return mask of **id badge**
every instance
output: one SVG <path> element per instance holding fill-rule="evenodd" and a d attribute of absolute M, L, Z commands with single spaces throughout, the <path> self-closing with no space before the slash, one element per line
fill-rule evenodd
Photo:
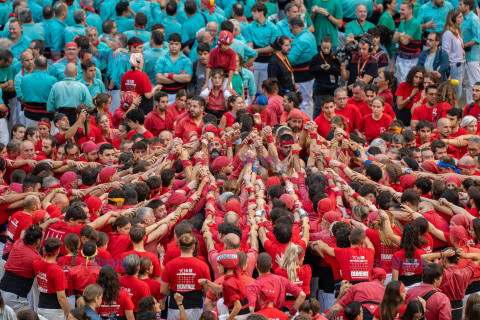
<path fill-rule="evenodd" d="M 333 84 L 337 83 L 336 82 L 336 76 L 334 75 L 330 75 L 330 82 Z"/>

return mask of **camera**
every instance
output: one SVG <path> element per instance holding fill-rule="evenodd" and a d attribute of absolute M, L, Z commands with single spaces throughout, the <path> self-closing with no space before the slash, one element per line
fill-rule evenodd
<path fill-rule="evenodd" d="M 88 110 L 87 108 L 87 114 L 92 115 L 90 116 L 94 117 L 98 114 L 98 110 L 96 109 L 89 108 Z"/>
<path fill-rule="evenodd" d="M 358 51 L 358 42 L 361 40 L 368 42 L 371 48 L 373 45 L 373 41 L 372 37 L 373 36 L 368 33 L 364 33 L 364 34 L 359 35 L 354 38 L 354 41 L 347 43 L 341 48 L 337 50 L 334 54 L 339 60 L 341 64 L 342 63 L 343 63 L 347 60 L 352 60 L 353 53 L 357 51 Z"/>

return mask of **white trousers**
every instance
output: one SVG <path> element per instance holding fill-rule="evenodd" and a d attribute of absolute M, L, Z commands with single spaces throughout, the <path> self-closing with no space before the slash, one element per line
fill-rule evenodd
<path fill-rule="evenodd" d="M 65 320 L 66 318 L 63 309 L 50 309 L 38 308 L 38 314 L 41 315 L 49 320 Z"/>
<path fill-rule="evenodd" d="M 32 308 L 30 308 L 28 299 L 23 297 L 20 297 L 14 293 L 8 292 L 1 290 L 1 293 L 5 304 L 9 306 L 17 313 L 24 310 L 28 310 Z"/>
<path fill-rule="evenodd" d="M 410 69 L 418 64 L 418 58 L 414 59 L 404 59 L 397 56 L 396 60 L 395 69 L 395 75 L 397 78 L 399 83 L 404 82 Z"/>
<path fill-rule="evenodd" d="M 187 319 L 190 320 L 198 320 L 203 312 L 203 309 L 199 308 L 194 308 L 196 309 L 186 309 Z M 180 314 L 179 310 L 172 309 L 168 309 L 167 319 L 169 320 L 178 319 L 180 318 Z"/>
<path fill-rule="evenodd" d="M 120 94 L 120 90 L 112 90 L 111 92 L 111 96 L 112 102 L 110 108 L 110 112 L 113 114 L 116 108 L 118 108 L 120 105 L 120 101 L 121 99 Z"/>
<path fill-rule="evenodd" d="M 261 86 L 262 82 L 268 78 L 268 63 L 265 63 L 253 62 L 254 72 L 254 78 L 257 92 L 261 92 Z"/>
<path fill-rule="evenodd" d="M 308 115 L 312 120 L 313 116 L 314 103 L 313 98 L 313 88 L 314 82 L 314 78 L 313 80 L 305 82 L 299 82 L 295 83 L 299 86 L 299 91 L 301 92 L 303 100 L 299 107 L 300 107 L 301 111 Z"/>
<path fill-rule="evenodd" d="M 168 104 L 173 104 L 176 100 L 176 94 L 168 94 Z"/>
<path fill-rule="evenodd" d="M 472 90 L 473 86 L 476 82 L 480 81 L 480 61 L 473 61 L 469 62 L 466 62 L 465 69 L 465 77 L 464 79 L 466 87 L 466 98 L 467 104 L 469 104 L 473 102 L 472 95 Z"/>

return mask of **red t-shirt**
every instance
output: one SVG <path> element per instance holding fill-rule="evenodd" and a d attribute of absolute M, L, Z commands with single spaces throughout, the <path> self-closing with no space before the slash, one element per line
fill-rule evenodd
<path fill-rule="evenodd" d="M 69 271 L 70 270 L 73 258 L 73 256 L 65 255 L 67 256 L 63 256 L 57 259 L 57 265 L 61 267 L 63 271 L 67 274 Z M 85 264 L 85 260 L 82 256 L 78 256 L 76 261 L 75 262 L 74 266 L 83 265 Z"/>
<path fill-rule="evenodd" d="M 113 262 L 113 258 L 111 254 L 106 250 L 101 248 L 97 248 L 98 253 L 95 260 L 96 264 L 97 264 L 100 266 L 109 265 Z"/>
<path fill-rule="evenodd" d="M 312 276 L 312 271 L 310 265 L 303 265 L 297 269 L 297 277 L 293 284 L 299 287 L 304 291 L 307 296 L 310 295 L 310 284 Z M 275 274 L 283 277 L 288 279 L 287 270 L 282 268 L 277 268 L 274 272 Z M 285 301 L 285 305 L 289 310 L 293 307 L 295 300 L 290 299 Z M 287 297 L 293 298 L 293 295 L 287 293 Z"/>
<path fill-rule="evenodd" d="M 176 119 L 172 113 L 168 110 L 166 110 L 162 118 L 159 114 L 156 107 L 151 112 L 146 115 L 144 124 L 145 128 L 155 136 L 159 136 L 160 132 L 167 130 L 171 131 L 174 130 L 174 123 Z"/>
<path fill-rule="evenodd" d="M 428 243 L 421 245 L 421 249 L 422 249 L 427 253 L 432 253 L 433 251 L 434 246 L 433 245 L 434 241 L 432 236 L 431 236 L 428 232 L 424 234 L 424 237 L 427 239 Z"/>
<path fill-rule="evenodd" d="M 372 229 L 366 229 L 366 235 L 372 243 L 375 249 L 375 262 L 379 267 L 384 269 L 388 273 L 392 273 L 392 258 L 394 253 L 400 249 L 398 245 L 390 246 L 392 247 L 386 245 L 381 242 L 380 238 L 380 234 L 378 230 Z"/>
<path fill-rule="evenodd" d="M 67 279 L 69 294 L 70 295 L 74 293 L 74 290 L 81 292 L 90 284 L 95 284 L 101 268 L 101 266 L 94 264 L 90 263 L 87 267 L 84 262 L 83 264 L 74 266 L 69 270 L 67 275 Z"/>
<path fill-rule="evenodd" d="M 334 248 L 335 256 L 339 263 L 341 271 L 342 277 L 344 280 L 353 281 L 369 280 L 370 271 L 373 267 L 374 257 L 374 250 L 370 248 L 360 247 L 356 247 L 352 248 L 350 247 L 348 248 Z"/>
<path fill-rule="evenodd" d="M 276 270 L 279 266 L 276 260 L 277 255 L 281 257 L 282 257 L 290 243 L 282 244 L 284 243 L 279 243 L 278 241 L 266 240 L 264 244 L 265 251 L 272 257 L 272 270 Z M 302 240 L 297 241 L 299 242 L 295 242 L 295 244 L 300 246 L 303 248 L 303 252 L 305 252 L 306 248 L 306 243 Z"/>
<path fill-rule="evenodd" d="M 161 278 L 163 282 L 168 283 L 171 289 L 176 292 L 189 292 L 204 289 L 198 282 L 199 279 L 206 279 L 211 280 L 209 267 L 206 263 L 194 257 L 178 257 L 167 263 Z"/>
<path fill-rule="evenodd" d="M 379 120 L 375 120 L 371 114 L 365 116 L 361 119 L 360 124 L 358 130 L 364 133 L 367 140 L 367 142 L 379 137 L 383 133 L 387 131 L 389 126 L 393 121 L 393 120 L 390 116 L 386 114 L 382 114 L 381 118 Z"/>
<path fill-rule="evenodd" d="M 7 260 L 5 264 L 5 270 L 6 270 L 15 274 L 22 277 L 32 279 L 35 277 L 34 267 L 33 266 L 35 261 L 42 258 L 39 254 L 37 249 L 29 245 L 24 245 L 23 239 L 20 239 L 15 242 Z"/>
<path fill-rule="evenodd" d="M 133 245 L 130 238 L 129 234 L 118 234 L 114 232 L 110 232 L 109 234 L 108 232 L 109 240 L 107 247 L 107 250 L 111 255 L 114 258 L 118 258 L 121 254 L 125 252 L 133 249 Z"/>
<path fill-rule="evenodd" d="M 395 93 L 395 96 L 400 96 L 404 98 L 404 99 L 408 98 L 411 94 L 414 88 L 406 83 L 407 82 L 401 82 Z M 418 88 L 420 89 L 416 96 L 410 101 L 404 109 L 408 109 L 409 110 L 412 108 L 413 104 L 417 103 L 421 98 L 421 93 L 423 88 Z"/>
<path fill-rule="evenodd" d="M 20 237 L 21 233 L 29 227 L 32 223 L 32 216 L 22 211 L 18 211 L 12 215 L 8 224 L 6 232 L 7 239 L 5 245 L 3 253 L 6 254 L 10 252 L 13 245 Z"/>
<path fill-rule="evenodd" d="M 219 47 L 215 47 L 210 53 L 209 60 L 206 68 L 222 68 L 227 74 L 231 70 L 235 71 L 236 67 L 236 55 L 235 51 L 229 48 L 225 53 Z"/>
<path fill-rule="evenodd" d="M 345 108 L 341 110 L 335 109 L 335 114 L 344 116 L 345 119 L 348 125 L 348 132 L 353 132 L 356 127 L 357 129 L 359 125 L 362 118 L 362 116 L 359 111 L 355 106 L 347 104 Z"/>
<path fill-rule="evenodd" d="M 323 110 L 322 112 L 318 117 L 314 119 L 314 121 L 317 125 L 317 133 L 324 138 L 326 138 L 328 133 L 331 129 L 330 125 L 330 121 L 326 119 Z"/>
<path fill-rule="evenodd" d="M 65 236 L 70 233 L 72 233 L 76 234 L 80 237 L 80 232 L 84 225 L 69 226 L 65 221 L 61 220 L 53 224 L 49 227 L 45 233 L 44 240 L 54 237 L 59 239 L 63 242 L 64 242 Z M 64 245 L 60 248 L 60 254 L 63 255 L 67 255 L 68 253 Z"/>
<path fill-rule="evenodd" d="M 267 319 L 272 320 L 287 320 L 289 319 L 285 312 L 283 312 L 276 308 L 272 307 L 269 307 L 265 308 L 256 312 L 256 314 L 260 314 L 266 317 Z"/>
<path fill-rule="evenodd" d="M 247 288 L 244 282 L 235 274 L 231 275 L 226 275 L 224 278 L 223 289 L 222 294 L 223 292 L 224 304 L 228 307 L 233 307 L 235 301 L 239 300 L 241 303 L 247 296 Z"/>
<path fill-rule="evenodd" d="M 124 290 L 120 289 L 117 301 L 112 302 L 107 304 L 103 299 L 101 305 L 96 310 L 99 315 L 103 317 L 108 317 L 112 313 L 117 313 L 117 316 L 125 316 L 125 311 L 128 310 L 134 311 L 134 305 L 131 299 L 129 293 Z"/>
<path fill-rule="evenodd" d="M 43 293 L 54 293 L 65 290 L 68 288 L 67 282 L 65 274 L 60 266 L 55 263 L 48 263 L 42 259 L 38 259 L 33 264 L 38 284 L 38 290 Z"/>
<path fill-rule="evenodd" d="M 129 293 L 130 296 L 134 305 L 134 312 L 138 312 L 138 304 L 141 298 L 145 297 L 150 296 L 150 287 L 143 281 L 135 277 L 125 275 L 120 277 L 121 289 Z"/>
<path fill-rule="evenodd" d="M 140 252 L 135 250 L 131 250 L 121 254 L 120 258 L 121 262 L 126 257 L 131 254 L 135 254 L 139 256 L 139 258 L 143 258 L 144 257 L 148 258 L 152 261 L 153 269 L 152 277 L 160 277 L 161 275 L 161 268 L 160 261 L 157 255 L 154 254 L 149 252 Z M 123 273 L 123 265 L 122 267 L 122 272 L 119 273 Z"/>
<path fill-rule="evenodd" d="M 154 138 L 154 135 L 149 131 L 147 130 L 143 133 L 142 133 L 146 139 L 150 139 Z M 127 140 L 131 140 L 132 136 L 138 132 L 136 130 L 132 130 L 128 133 Z"/>
<path fill-rule="evenodd" d="M 428 107 L 424 104 L 416 108 L 413 112 L 412 116 L 412 120 L 426 120 L 432 123 L 436 127 L 437 121 L 441 118 L 446 118 L 447 116 L 446 112 L 453 107 L 445 102 L 441 102 L 432 108 Z"/>
<path fill-rule="evenodd" d="M 145 278 L 147 279 L 141 279 L 141 281 L 145 282 L 149 287 L 151 296 L 155 297 L 155 299 L 159 300 L 165 297 L 164 296 L 164 295 L 160 293 L 160 288 L 161 286 L 159 282 L 155 280 L 150 278 Z"/>
<path fill-rule="evenodd" d="M 144 72 L 137 70 L 133 71 L 129 70 L 122 76 L 121 81 L 121 91 L 132 91 L 138 93 L 139 95 L 143 95 L 152 91 L 152 86 L 148 75 Z"/>
<path fill-rule="evenodd" d="M 421 255 L 426 253 L 424 250 L 416 248 L 414 255 L 414 259 L 407 259 L 405 254 L 405 250 L 402 249 L 393 254 L 392 264 L 392 268 L 399 271 L 399 276 L 409 276 L 421 274 L 423 270 L 423 263 L 421 259 Z"/>

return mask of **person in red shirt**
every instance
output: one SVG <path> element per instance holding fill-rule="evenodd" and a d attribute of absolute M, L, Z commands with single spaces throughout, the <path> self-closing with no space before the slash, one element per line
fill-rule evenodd
<path fill-rule="evenodd" d="M 179 89 L 176 95 L 175 102 L 169 105 L 168 104 L 167 110 L 171 112 L 173 115 L 173 119 L 177 120 L 179 116 L 187 112 L 186 105 L 187 97 L 187 93 L 185 89 Z"/>
<path fill-rule="evenodd" d="M 130 53 L 130 62 L 132 69 L 128 71 L 122 76 L 121 81 L 121 92 L 131 91 L 135 92 L 140 95 L 142 99 L 138 107 L 140 109 L 147 115 L 153 108 L 153 104 L 151 99 L 155 93 L 157 91 L 161 90 L 163 86 L 161 85 L 156 85 L 153 89 L 150 80 L 147 74 L 142 71 L 144 63 L 144 61 L 142 53 Z"/>
<path fill-rule="evenodd" d="M 470 115 L 476 118 L 477 120 L 477 132 L 475 133 L 479 134 L 480 132 L 480 121 L 478 121 L 478 116 L 480 113 L 480 84 L 474 84 L 472 90 L 472 99 L 475 101 L 468 105 L 464 108 L 463 117 Z"/>
<path fill-rule="evenodd" d="M 335 99 L 331 96 L 327 95 L 322 97 L 322 112 L 318 117 L 313 120 L 317 125 L 317 133 L 324 138 L 326 138 L 328 133 L 331 130 L 330 121 L 335 115 Z"/>
<path fill-rule="evenodd" d="M 366 115 L 366 113 L 368 110 L 368 104 L 366 96 L 366 84 L 360 81 L 358 81 L 353 84 L 352 89 L 352 96 L 351 98 L 347 100 L 347 104 L 349 104 L 354 106 L 359 110 L 362 115 Z"/>
<path fill-rule="evenodd" d="M 179 246 L 181 250 L 181 256 L 172 260 L 166 264 L 161 280 L 161 293 L 173 297 L 176 292 L 180 293 L 185 297 L 184 304 L 188 317 L 194 319 L 198 319 L 203 311 L 203 306 L 202 293 L 203 287 L 198 280 L 203 279 L 211 280 L 209 267 L 206 263 L 193 256 L 196 244 L 195 237 L 192 233 L 186 233 L 179 237 Z M 179 319 L 179 310 L 174 298 L 169 300 L 168 319 Z"/>
<path fill-rule="evenodd" d="M 217 68 L 212 70 L 211 85 L 207 90 L 201 92 L 201 96 L 207 100 L 206 112 L 214 115 L 217 119 L 219 121 L 227 110 L 226 105 L 226 100 L 230 97 L 230 93 L 226 91 L 224 84 L 225 75 L 222 70 Z"/>
<path fill-rule="evenodd" d="M 376 94 L 378 93 L 378 89 L 377 85 L 371 84 L 369 84 L 365 86 L 365 91 L 366 99 L 369 109 L 365 109 L 366 113 L 363 113 L 361 109 L 360 111 L 362 115 L 366 115 L 372 112 L 371 107 L 372 107 L 372 103 L 374 98 L 382 95 Z M 396 115 L 392 108 L 392 106 L 390 102 L 388 102 L 386 98 L 382 96 L 385 100 L 385 108 L 383 112 L 388 115 L 392 117 L 392 119 L 396 120 Z"/>
<path fill-rule="evenodd" d="M 206 83 L 202 89 L 202 91 L 206 89 L 208 85 L 208 83 L 212 69 L 221 68 L 228 76 L 227 84 L 226 89 L 233 93 L 233 89 L 231 87 L 231 83 L 236 66 L 236 54 L 234 50 L 230 49 L 230 46 L 233 42 L 234 37 L 230 31 L 222 30 L 218 36 L 218 46 L 211 51 L 210 54 L 207 66 L 206 75 Z M 213 79 L 213 73 L 212 76 Z"/>
<path fill-rule="evenodd" d="M 408 74 L 407 73 L 406 81 L 401 83 L 395 93 L 395 95 L 397 98 L 397 104 L 394 110 L 397 115 L 397 119 L 401 120 L 405 124 L 409 124 L 411 120 L 412 115 L 411 110 L 414 104 L 418 102 L 421 98 L 421 94 L 423 89 L 423 82 L 425 70 L 422 66 L 416 66 L 411 68 Z"/>
<path fill-rule="evenodd" d="M 264 315 L 267 319 L 284 320 L 290 319 L 287 314 L 274 307 L 274 303 L 276 299 L 278 293 L 276 288 L 271 286 L 262 287 L 261 292 L 259 297 L 261 306 L 259 311 L 255 312 L 258 314 Z"/>
<path fill-rule="evenodd" d="M 201 134 L 203 126 L 203 122 L 202 117 L 203 117 L 206 104 L 205 100 L 199 96 L 194 96 L 190 103 L 189 114 L 177 122 L 175 129 L 174 137 L 177 138 L 177 137 L 182 139 L 184 144 L 185 143 L 190 141 L 190 134 L 193 132 L 197 134 Z"/>
<path fill-rule="evenodd" d="M 157 91 L 154 96 L 154 101 L 155 107 L 145 118 L 144 127 L 149 131 L 155 136 L 159 136 L 160 133 L 165 130 L 172 131 L 174 130 L 175 117 L 173 113 L 167 109 L 168 105 L 168 94 L 161 91 Z"/>
<path fill-rule="evenodd" d="M 96 310 L 99 315 L 106 318 L 110 316 L 112 313 L 116 313 L 118 317 L 124 317 L 128 320 L 135 320 L 133 309 L 134 309 L 134 305 L 130 297 L 129 293 L 122 289 L 121 286 L 118 274 L 113 267 L 107 265 L 102 268 L 97 279 L 97 284 L 101 286 L 104 290 L 101 305 Z"/>
<path fill-rule="evenodd" d="M 13 308 L 15 312 L 23 310 L 29 309 L 29 302 L 27 296 L 31 290 L 35 275 L 33 263 L 37 260 L 43 258 L 38 254 L 38 249 L 43 237 L 43 229 L 35 224 L 27 228 L 24 238 L 16 241 L 11 249 L 8 260 L 5 264 L 5 272 L 0 281 L 0 289 L 2 292 L 2 297 L 5 303 Z"/>
<path fill-rule="evenodd" d="M 127 140 L 131 140 L 132 136 L 137 133 L 139 133 L 143 134 L 146 139 L 150 139 L 154 137 L 154 135 L 144 127 L 145 117 L 143 111 L 140 109 L 134 109 L 129 111 L 126 114 L 126 118 L 128 125 L 131 129 L 132 130 L 128 133 Z"/>
<path fill-rule="evenodd" d="M 262 129 L 266 126 L 274 127 L 278 123 L 276 115 L 268 108 L 268 101 L 267 97 L 263 95 L 258 95 L 251 105 L 246 108 L 248 112 L 254 116 L 255 121 L 255 125 L 258 129 Z M 259 114 L 259 117 L 255 115 Z"/>
<path fill-rule="evenodd" d="M 437 91 L 439 86 L 435 85 L 429 85 L 425 88 L 426 98 L 426 103 L 414 109 L 412 116 L 411 123 L 411 127 L 414 128 L 420 120 L 426 120 L 432 123 L 435 128 L 437 123 L 440 118 L 446 118 L 448 110 L 452 109 L 452 106 L 446 102 L 438 102 Z"/>
<path fill-rule="evenodd" d="M 348 132 L 353 132 L 358 128 L 360 121 L 362 117 L 359 110 L 355 106 L 347 104 L 348 95 L 346 87 L 340 87 L 335 90 L 335 114 L 343 116 L 347 122 L 348 126 Z"/>
<path fill-rule="evenodd" d="M 131 226 L 130 220 L 126 217 L 122 216 L 117 219 L 112 225 L 113 232 L 108 232 L 109 239 L 107 249 L 114 259 L 119 258 L 121 254 L 129 250 L 133 250 L 133 245 L 130 239 L 129 233 Z"/>
<path fill-rule="evenodd" d="M 348 248 L 332 248 L 322 241 L 318 239 L 318 244 L 321 251 L 331 256 L 336 258 L 339 263 L 343 279 L 355 283 L 361 282 L 370 280 L 369 270 L 372 270 L 374 259 L 374 249 L 373 245 L 367 237 L 366 239 L 365 231 L 360 228 L 353 228 L 349 238 L 352 246 Z"/>
<path fill-rule="evenodd" d="M 119 128 L 120 124 L 125 120 L 125 114 L 129 111 L 135 109 L 139 105 L 141 101 L 141 97 L 135 92 L 131 91 L 126 91 L 123 95 L 120 101 L 120 106 L 116 108 L 113 114 L 113 128 Z"/>
<path fill-rule="evenodd" d="M 64 320 L 70 311 L 70 307 L 67 299 L 66 290 L 68 287 L 66 277 L 61 267 L 56 264 L 56 259 L 60 253 L 60 248 L 63 244 L 61 240 L 56 238 L 50 238 L 45 241 L 44 248 L 45 258 L 36 260 L 33 264 L 34 270 L 36 277 L 40 294 L 38 308 L 38 314 L 43 316 L 48 319 L 59 320 Z"/>
<path fill-rule="evenodd" d="M 430 144 L 432 140 L 432 135 L 434 128 L 432 124 L 429 121 L 425 120 L 420 120 L 414 128 L 416 132 L 416 143 L 417 147 L 420 147 L 425 144 Z"/>
<path fill-rule="evenodd" d="M 36 159 L 34 160 L 39 161 L 47 159 L 55 159 L 56 155 L 56 149 L 58 144 L 56 139 L 51 135 L 50 135 L 43 137 L 41 141 L 41 152 L 37 154 Z"/>
<path fill-rule="evenodd" d="M 439 291 L 439 287 L 442 282 L 442 278 L 444 273 L 444 267 L 436 263 L 432 263 L 425 266 L 422 273 L 422 284 L 408 289 L 405 301 L 406 304 L 420 297 L 426 301 L 425 320 L 451 320 L 452 318 L 450 301 L 446 295 Z"/>
<path fill-rule="evenodd" d="M 144 282 L 149 286 L 150 291 L 150 295 L 154 297 L 158 301 L 162 303 L 164 308 L 164 300 L 161 300 L 165 297 L 160 292 L 160 282 L 151 278 L 153 271 L 153 265 L 151 259 L 146 257 L 142 257 L 144 258 L 140 258 L 140 268 L 138 278 Z"/>
<path fill-rule="evenodd" d="M 299 313 L 300 315 L 304 315 L 309 317 L 313 320 L 327 320 L 324 316 L 319 313 L 321 308 L 319 301 L 313 298 L 311 298 L 303 302 L 299 309 Z"/>
<path fill-rule="evenodd" d="M 385 101 L 383 97 L 375 97 L 373 100 L 371 110 L 372 110 L 372 114 L 367 115 L 362 118 L 359 126 L 358 131 L 363 133 L 367 141 L 370 141 L 374 139 L 379 137 L 382 133 L 386 132 L 393 120 L 389 115 L 384 113 L 385 105 Z"/>
<path fill-rule="evenodd" d="M 95 284 L 100 271 L 100 266 L 95 263 L 95 259 L 97 255 L 97 245 L 92 241 L 86 241 L 83 246 L 81 252 L 82 257 L 86 260 L 84 263 L 71 267 L 67 275 L 68 293 L 69 296 L 74 294 L 78 297 L 80 297 L 85 288 L 90 285 Z"/>
<path fill-rule="evenodd" d="M 121 289 L 129 293 L 130 296 L 134 305 L 134 312 L 138 312 L 138 303 L 141 298 L 145 297 L 150 296 L 150 289 L 148 285 L 143 281 L 138 278 L 138 274 L 140 267 L 140 258 L 135 254 L 130 254 L 122 260 L 125 275 L 121 276 L 120 279 Z"/>
<path fill-rule="evenodd" d="M 81 241 L 78 235 L 74 233 L 69 233 L 71 234 L 67 234 L 64 240 L 64 246 L 68 253 L 57 260 L 57 266 L 58 264 L 67 275 L 69 270 L 69 269 L 75 265 L 84 264 L 84 260 L 83 257 L 79 256 L 79 252 L 81 245 Z"/>

